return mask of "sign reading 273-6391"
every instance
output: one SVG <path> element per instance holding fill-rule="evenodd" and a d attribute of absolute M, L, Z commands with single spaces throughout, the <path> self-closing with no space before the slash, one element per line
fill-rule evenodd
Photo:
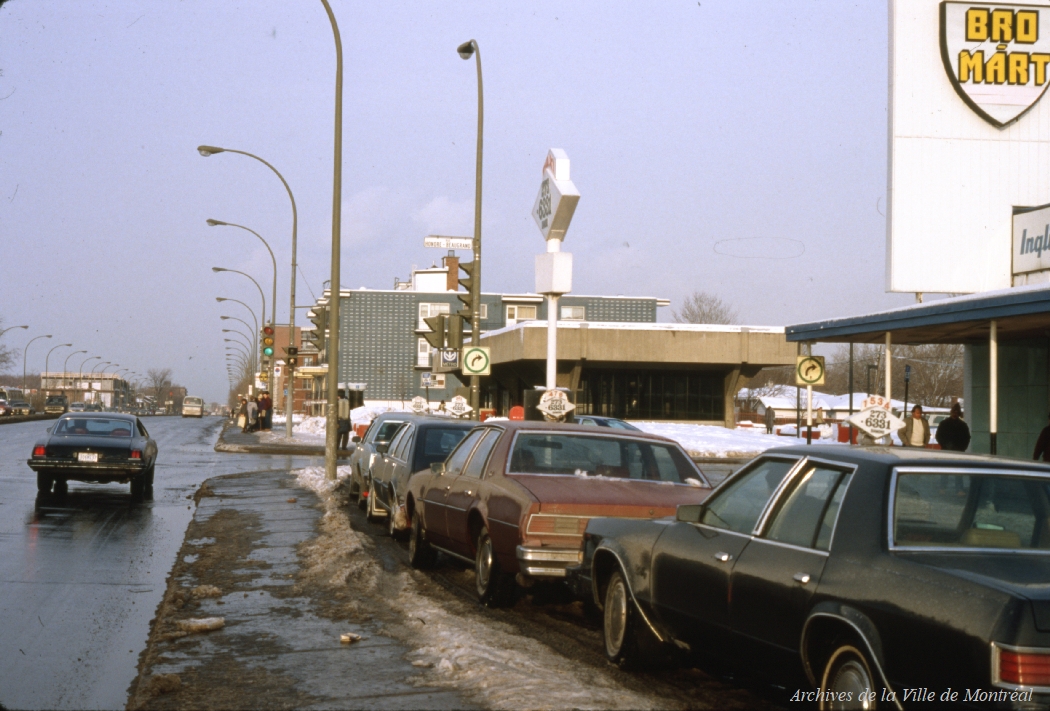
<path fill-rule="evenodd" d="M 946 1 L 941 3 L 940 29 L 942 59 L 950 80 L 959 96 L 980 116 L 996 127 L 1006 126 L 1019 118 L 1040 99 L 1050 83 L 1050 6 Z"/>
<path fill-rule="evenodd" d="M 490 354 L 489 347 L 473 346 L 463 348 L 461 362 L 461 371 L 464 375 L 475 376 L 486 376 L 490 374 Z"/>

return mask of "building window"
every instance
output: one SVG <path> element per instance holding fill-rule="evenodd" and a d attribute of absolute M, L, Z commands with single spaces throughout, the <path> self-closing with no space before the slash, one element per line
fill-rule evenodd
<path fill-rule="evenodd" d="M 520 321 L 531 320 L 535 320 L 537 311 L 536 306 L 530 305 L 508 305 L 506 311 L 508 324 L 512 324 Z"/>
<path fill-rule="evenodd" d="M 561 306 L 560 320 L 586 320 L 584 306 Z"/>
<path fill-rule="evenodd" d="M 418 328 L 423 329 L 427 329 L 424 319 L 443 314 L 450 314 L 450 304 L 446 303 L 419 303 L 419 321 Z"/>
<path fill-rule="evenodd" d="M 487 304 L 482 303 L 480 306 L 480 319 L 484 320 L 488 318 L 488 313 Z"/>
<path fill-rule="evenodd" d="M 430 345 L 425 338 L 419 338 L 417 344 L 417 355 L 416 364 L 420 367 L 430 367 L 431 363 L 431 349 Z"/>

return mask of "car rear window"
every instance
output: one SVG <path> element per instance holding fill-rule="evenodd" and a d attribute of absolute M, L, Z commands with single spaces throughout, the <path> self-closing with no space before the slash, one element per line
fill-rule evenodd
<path fill-rule="evenodd" d="M 896 480 L 893 513 L 893 539 L 896 546 L 909 547 L 1006 549 L 1050 549 L 1050 477 L 1017 476 L 947 472 L 943 474 L 919 473 L 899 473 Z"/>
<path fill-rule="evenodd" d="M 426 428 L 417 434 L 417 444 L 413 466 L 413 472 L 420 471 L 429 467 L 436 462 L 444 461 L 471 429 Z"/>
<path fill-rule="evenodd" d="M 61 419 L 57 424 L 53 434 L 62 435 L 78 435 L 124 437 L 131 437 L 133 429 L 132 423 L 122 419 L 94 418 L 78 418 Z"/>
<path fill-rule="evenodd" d="M 706 480 L 684 453 L 675 446 L 624 437 L 561 433 L 525 433 L 518 434 L 511 457 L 510 472 L 514 473 L 598 476 L 626 479 L 686 483 L 689 478 L 706 485 Z"/>
<path fill-rule="evenodd" d="M 391 420 L 380 424 L 375 434 L 373 441 L 375 443 L 389 443 L 392 438 L 404 422 Z"/>

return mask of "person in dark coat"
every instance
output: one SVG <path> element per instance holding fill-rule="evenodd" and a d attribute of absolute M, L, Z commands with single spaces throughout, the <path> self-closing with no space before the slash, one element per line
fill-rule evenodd
<path fill-rule="evenodd" d="M 950 410 L 950 417 L 942 421 L 937 427 L 936 440 L 943 450 L 956 451 L 966 451 L 971 439 L 971 435 L 968 425 L 962 420 L 962 411 L 960 403 L 955 403 Z"/>
<path fill-rule="evenodd" d="M 1050 424 L 1041 431 L 1036 444 L 1033 459 L 1036 460 L 1050 461 Z"/>
<path fill-rule="evenodd" d="M 774 408 L 767 405 L 765 411 L 764 418 L 764 422 L 767 434 L 774 434 L 775 421 L 776 417 Z"/>

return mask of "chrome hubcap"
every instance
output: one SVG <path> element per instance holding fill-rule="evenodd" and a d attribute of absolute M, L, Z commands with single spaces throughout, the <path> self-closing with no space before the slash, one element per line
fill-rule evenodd
<path fill-rule="evenodd" d="M 874 703 L 866 700 L 861 700 L 861 693 L 872 690 L 873 684 L 866 669 L 862 663 L 852 658 L 840 667 L 828 685 L 828 689 L 836 695 L 847 691 L 852 702 L 846 703 L 832 701 L 825 707 L 832 708 L 870 709 L 874 707 Z"/>
<path fill-rule="evenodd" d="M 627 609 L 628 602 L 625 588 L 621 580 L 617 579 L 611 586 L 606 597 L 604 620 L 606 651 L 609 657 L 614 657 L 619 654 L 623 644 L 626 627 Z"/>
<path fill-rule="evenodd" d="M 492 553 L 491 540 L 486 537 L 483 542 L 478 552 L 476 567 L 476 571 L 477 587 L 479 594 L 484 594 L 488 588 L 492 565 Z"/>

